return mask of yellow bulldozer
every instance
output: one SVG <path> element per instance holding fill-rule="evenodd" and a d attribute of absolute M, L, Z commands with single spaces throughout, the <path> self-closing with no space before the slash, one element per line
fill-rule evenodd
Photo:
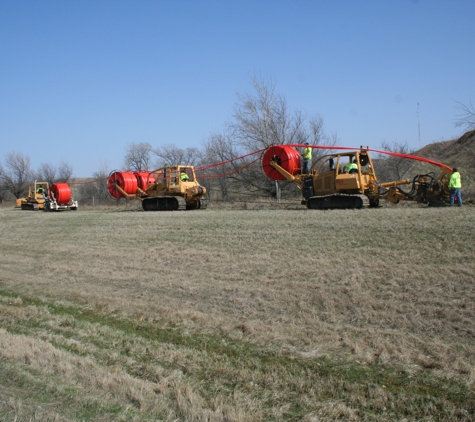
<path fill-rule="evenodd" d="M 28 189 L 28 194 L 26 197 L 18 198 L 16 201 L 15 207 L 24 210 L 40 210 L 49 211 L 72 210 L 77 210 L 78 206 L 78 202 L 73 200 L 70 187 L 67 183 L 53 183 L 50 188 L 48 181 L 36 181 L 30 183 Z"/>
<path fill-rule="evenodd" d="M 115 171 L 110 174 L 108 182 L 108 189 L 109 193 L 112 197 L 117 199 L 121 198 L 136 199 L 142 203 L 142 207 L 144 211 L 160 211 L 189 210 L 202 209 L 206 208 L 205 196 L 206 192 L 206 188 L 200 185 L 196 178 L 194 167 L 190 165 L 177 165 L 173 166 L 168 166 L 152 171 L 141 171 L 127 172 Z"/>
<path fill-rule="evenodd" d="M 361 147 L 359 151 L 344 152 L 323 155 L 315 160 L 311 166 L 308 174 L 303 174 L 300 169 L 300 158 L 298 152 L 288 145 L 272 146 L 265 153 L 263 159 L 263 169 L 267 176 L 274 180 L 287 180 L 297 183 L 302 192 L 302 204 L 311 209 L 342 209 L 361 208 L 365 206 L 378 207 L 381 199 L 397 204 L 401 200 L 408 200 L 433 205 L 441 205 L 447 203 L 449 199 L 448 183 L 452 171 L 449 167 L 439 163 L 431 162 L 438 165 L 440 172 L 437 176 L 434 172 L 419 175 L 407 179 L 382 183 L 378 182 L 369 149 Z M 408 186 L 405 190 L 401 186 Z"/>
<path fill-rule="evenodd" d="M 49 182 L 39 182 L 35 181 L 30 183 L 28 189 L 28 194 L 26 197 L 18 198 L 16 201 L 16 208 L 20 208 L 23 210 L 43 210 L 44 206 L 49 190 Z"/>

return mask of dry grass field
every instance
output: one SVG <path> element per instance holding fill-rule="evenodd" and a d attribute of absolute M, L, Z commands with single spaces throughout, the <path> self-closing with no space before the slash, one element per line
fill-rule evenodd
<path fill-rule="evenodd" d="M 475 207 L 451 208 L 423 208 L 416 206 L 389 206 L 378 209 L 326 211 L 300 209 L 216 210 L 158 213 L 145 213 L 132 207 L 57 213 L 29 212 L 5 208 L 0 210 L 0 421 L 436 421 L 475 421 Z"/>

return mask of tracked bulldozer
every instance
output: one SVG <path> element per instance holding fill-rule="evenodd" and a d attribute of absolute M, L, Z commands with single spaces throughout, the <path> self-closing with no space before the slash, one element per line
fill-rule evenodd
<path fill-rule="evenodd" d="M 374 166 L 368 148 L 360 147 L 361 150 L 322 155 L 313 162 L 307 175 L 302 173 L 300 167 L 300 157 L 298 152 L 293 148 L 287 145 L 269 147 L 263 155 L 263 169 L 267 176 L 274 180 L 287 180 L 297 183 L 302 193 L 301 203 L 311 209 L 358 209 L 366 206 L 371 207 L 378 207 L 382 199 L 396 204 L 403 199 L 431 205 L 441 205 L 447 203 L 449 199 L 448 182 L 452 171 L 449 167 L 439 163 L 431 162 L 439 166 L 439 174 L 432 172 L 424 174 L 420 174 L 408 179 L 380 183 L 376 176 Z"/>
<path fill-rule="evenodd" d="M 47 197 L 49 189 L 49 182 L 39 182 L 35 181 L 30 183 L 28 187 L 28 195 L 24 197 L 16 199 L 16 208 L 20 208 L 23 210 L 30 210 L 34 211 L 39 210 L 43 210 L 44 208 L 45 201 Z"/>
<path fill-rule="evenodd" d="M 200 185 L 196 178 L 194 167 L 186 165 L 177 165 L 175 166 L 168 166 L 152 171 L 143 171 L 127 172 L 115 171 L 110 174 L 108 182 L 108 190 L 110 195 L 115 199 L 123 198 L 140 200 L 143 211 L 160 211 L 191 210 L 202 209 L 206 208 L 205 196 L 206 192 L 206 188 Z"/>
<path fill-rule="evenodd" d="M 27 197 L 17 198 L 15 206 L 24 210 L 30 210 L 34 211 L 39 210 L 50 211 L 73 210 L 77 210 L 78 206 L 78 202 L 73 199 L 70 187 L 67 183 L 53 183 L 50 187 L 48 182 L 42 181 L 30 182 Z"/>

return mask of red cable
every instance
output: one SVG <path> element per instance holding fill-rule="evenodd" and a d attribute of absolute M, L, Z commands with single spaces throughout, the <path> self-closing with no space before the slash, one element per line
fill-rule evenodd
<path fill-rule="evenodd" d="M 453 171 L 451 167 L 439 162 L 421 157 L 413 155 L 393 152 L 374 149 L 367 147 L 365 150 L 388 155 L 425 162 L 443 168 Z M 269 148 L 263 148 L 253 152 L 220 162 L 198 167 L 195 168 L 195 172 L 198 173 L 208 169 L 222 165 L 260 153 L 268 149 Z M 300 144 L 286 144 L 286 146 L 297 148 L 304 148 L 309 147 L 313 149 L 342 150 L 360 150 L 360 148 L 341 146 L 304 145 Z M 216 175 L 203 175 L 199 178 L 215 178 L 228 176 L 236 173 L 248 167 L 257 161 L 261 157 L 259 157 L 236 170 L 227 173 Z M 92 181 L 80 182 L 69 182 L 70 185 L 90 184 L 99 182 L 107 179 L 111 176 L 97 179 Z"/>
<path fill-rule="evenodd" d="M 258 150 L 241 156 L 224 161 L 216 163 L 198 167 L 195 168 L 195 172 L 199 172 L 210 168 L 215 167 L 229 163 L 258 153 L 265 151 L 268 148 L 264 148 L 259 150 Z"/>
<path fill-rule="evenodd" d="M 236 173 L 248 167 L 261 158 L 259 157 L 256 158 L 256 159 L 245 165 L 233 171 L 227 173 L 215 175 L 202 175 L 201 174 L 200 179 L 207 178 L 215 178 L 228 176 Z"/>
<path fill-rule="evenodd" d="M 452 171 L 452 168 L 442 163 L 432 160 L 417 156 L 413 155 L 393 152 L 374 149 L 368 147 L 363 149 L 367 151 L 371 151 L 383 154 L 405 158 L 425 162 L 444 168 L 448 169 Z M 309 147 L 317 149 L 345 150 L 359 150 L 360 148 L 349 147 L 339 146 L 315 146 L 296 144 L 289 144 L 288 146 L 296 147 L 301 148 Z"/>
<path fill-rule="evenodd" d="M 81 182 L 68 182 L 69 185 L 77 185 L 86 184 L 90 184 L 98 182 L 109 179 L 110 176 L 109 176 L 102 178 L 91 181 Z"/>

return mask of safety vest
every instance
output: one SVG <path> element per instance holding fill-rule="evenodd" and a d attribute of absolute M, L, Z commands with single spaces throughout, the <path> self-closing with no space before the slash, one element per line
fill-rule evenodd
<path fill-rule="evenodd" d="M 461 176 L 459 172 L 454 172 L 450 177 L 449 183 L 448 186 L 449 189 L 457 189 L 461 188 Z"/>
<path fill-rule="evenodd" d="M 302 158 L 310 160 L 312 157 L 312 148 L 306 147 L 308 148 L 305 148 L 302 154 Z"/>
<path fill-rule="evenodd" d="M 180 178 L 181 176 L 181 180 L 183 181 L 187 181 L 189 178 L 189 177 L 186 173 L 182 172 Z"/>
<path fill-rule="evenodd" d="M 347 172 L 349 172 L 354 169 L 358 170 L 358 167 L 356 163 L 352 163 L 352 162 L 345 165 Z"/>

